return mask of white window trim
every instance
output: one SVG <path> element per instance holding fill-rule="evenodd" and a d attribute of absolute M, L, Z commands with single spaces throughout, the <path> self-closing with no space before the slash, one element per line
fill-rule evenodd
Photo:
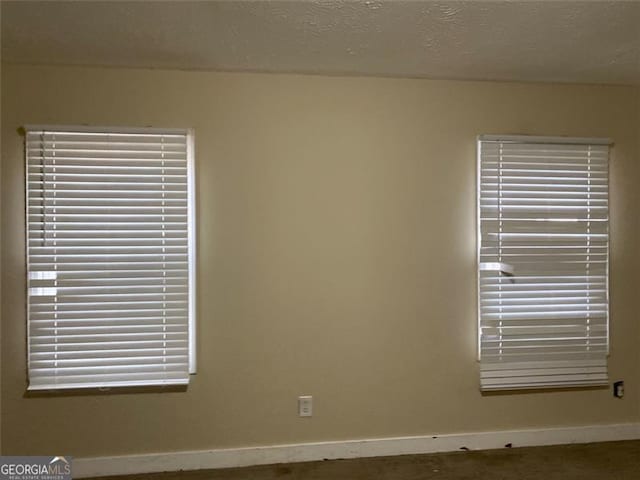
<path fill-rule="evenodd" d="M 498 135 L 485 134 L 477 136 L 477 141 L 490 141 L 508 143 L 506 142 L 519 143 L 523 142 L 530 143 L 539 143 L 544 144 L 548 143 L 576 145 L 606 145 L 613 146 L 613 141 L 609 138 L 583 137 L 530 136 L 528 135 Z"/>
<path fill-rule="evenodd" d="M 189 373 L 193 375 L 197 373 L 197 351 L 196 338 L 197 334 L 196 325 L 197 311 L 196 278 L 196 257 L 197 253 L 196 244 L 196 203 L 195 150 L 195 134 L 193 129 L 186 129 L 187 139 L 188 201 L 188 253 L 189 275 L 189 303 L 188 307 L 189 323 Z"/>

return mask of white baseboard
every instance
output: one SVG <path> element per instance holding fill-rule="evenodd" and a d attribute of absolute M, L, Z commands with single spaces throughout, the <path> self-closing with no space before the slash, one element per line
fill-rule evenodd
<path fill-rule="evenodd" d="M 77 478 L 187 470 L 214 469 L 283 463 L 290 463 L 331 459 L 340 459 L 458 451 L 462 449 L 479 450 L 503 448 L 509 443 L 514 447 L 554 445 L 640 439 L 640 423 L 600 425 L 544 429 L 521 430 L 388 438 L 341 441 L 194 451 L 188 451 L 107 457 L 75 458 L 73 464 L 73 476 Z"/>

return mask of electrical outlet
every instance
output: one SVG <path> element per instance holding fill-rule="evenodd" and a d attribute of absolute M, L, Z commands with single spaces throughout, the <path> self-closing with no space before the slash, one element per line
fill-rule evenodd
<path fill-rule="evenodd" d="M 310 395 L 303 396 L 298 396 L 298 413 L 300 417 L 311 417 L 313 412 L 313 397 Z"/>
<path fill-rule="evenodd" d="M 623 398 L 624 394 L 624 381 L 618 381 L 613 384 L 613 393 L 616 398 Z"/>

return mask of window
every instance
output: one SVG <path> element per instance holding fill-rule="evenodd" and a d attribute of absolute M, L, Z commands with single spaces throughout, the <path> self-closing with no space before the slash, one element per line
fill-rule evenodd
<path fill-rule="evenodd" d="M 608 222 L 608 140 L 514 136 L 481 136 L 478 141 L 478 257 L 479 328 L 478 335 L 482 390 L 497 390 L 602 385 L 608 382 L 607 366 L 609 316 L 608 299 L 608 255 L 609 245 Z"/>
<path fill-rule="evenodd" d="M 27 208 L 28 358 L 29 390 L 187 384 L 195 368 L 193 153 L 193 136 L 188 130 L 28 126 L 26 130 Z"/>

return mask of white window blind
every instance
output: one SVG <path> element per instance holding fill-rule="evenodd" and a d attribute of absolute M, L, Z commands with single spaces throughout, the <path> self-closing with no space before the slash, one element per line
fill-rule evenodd
<path fill-rule="evenodd" d="M 191 132 L 184 130 L 28 126 L 26 130 L 27 208 L 28 358 L 29 390 L 187 384 L 195 368 L 194 299 L 193 147 Z"/>
<path fill-rule="evenodd" d="M 478 141 L 478 233 L 479 351 L 482 390 L 496 390 L 600 385 L 608 382 L 607 366 L 609 317 L 608 296 L 608 168 L 609 140 L 536 137 L 511 137 L 481 136 Z"/>

